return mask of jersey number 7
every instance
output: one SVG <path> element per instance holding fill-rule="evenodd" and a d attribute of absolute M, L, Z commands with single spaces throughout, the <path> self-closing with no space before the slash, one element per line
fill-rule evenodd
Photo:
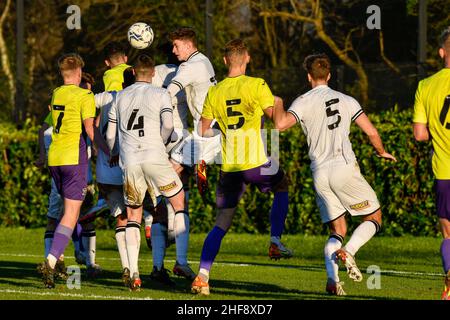
<path fill-rule="evenodd" d="M 450 129 L 450 123 L 445 123 L 447 115 L 449 111 L 450 105 L 450 95 L 448 95 L 444 100 L 444 104 L 440 114 L 440 118 L 439 118 L 442 125 L 445 126 L 446 129 Z"/>
<path fill-rule="evenodd" d="M 65 106 L 59 105 L 53 105 L 53 110 L 60 111 L 61 111 L 58 116 L 57 122 L 54 130 L 56 134 L 60 133 L 60 130 L 62 125 L 62 121 L 64 117 Z"/>

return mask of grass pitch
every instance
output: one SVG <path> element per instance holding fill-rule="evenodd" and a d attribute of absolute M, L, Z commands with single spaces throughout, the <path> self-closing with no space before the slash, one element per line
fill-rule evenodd
<path fill-rule="evenodd" d="M 280 299 L 298 300 L 309 299 L 334 299 L 347 300 L 372 299 L 379 300 L 415 299 L 438 300 L 443 288 L 443 274 L 439 251 L 441 240 L 437 238 L 411 237 L 388 238 L 376 237 L 359 251 L 356 259 L 365 279 L 357 284 L 348 278 L 343 268 L 340 272 L 340 279 L 345 282 L 344 288 L 348 295 L 344 297 L 329 296 L 325 291 L 326 276 L 323 259 L 323 246 L 327 237 L 317 236 L 287 235 L 282 238 L 285 244 L 294 250 L 295 257 L 287 260 L 271 261 L 267 256 L 269 235 L 226 234 L 211 273 L 211 295 L 207 297 L 196 296 L 190 293 L 190 281 L 170 275 L 177 285 L 174 289 L 153 282 L 149 277 L 152 267 L 151 251 L 146 247 L 144 235 L 142 234 L 140 269 L 143 286 L 142 292 L 131 292 L 121 284 L 121 267 L 113 230 L 97 230 L 97 261 L 105 271 L 98 279 L 88 280 L 85 276 L 85 266 L 81 267 L 81 289 L 69 289 L 65 282 L 58 282 L 55 289 L 45 289 L 36 270 L 36 264 L 43 261 L 43 241 L 44 229 L 18 229 L 0 228 L 0 300 L 27 299 L 43 299 L 47 300 L 62 299 L 76 300 L 81 299 L 94 300 L 127 299 L 224 300 Z M 198 271 L 198 264 L 205 234 L 194 234 L 190 237 L 189 260 L 194 271 Z M 168 250 L 165 262 L 165 267 L 171 270 L 175 262 L 175 247 L 171 246 Z M 66 251 L 65 266 L 76 265 L 73 255 L 73 247 L 71 243 Z M 373 271 L 367 274 L 367 269 L 380 270 L 379 279 Z"/>

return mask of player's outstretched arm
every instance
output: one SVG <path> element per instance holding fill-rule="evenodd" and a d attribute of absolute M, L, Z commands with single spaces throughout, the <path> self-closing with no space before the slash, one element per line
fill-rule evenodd
<path fill-rule="evenodd" d="M 285 111 L 284 108 L 283 100 L 279 97 L 275 96 L 274 107 L 273 106 L 272 119 L 273 123 L 274 121 L 275 128 L 281 131 L 287 130 L 288 129 L 293 126 L 297 123 L 296 118 L 290 113 Z"/>
<path fill-rule="evenodd" d="M 430 138 L 430 136 L 428 128 L 426 124 L 422 123 L 415 123 L 417 122 L 413 123 L 413 130 L 414 136 L 417 141 L 428 141 Z"/>
<path fill-rule="evenodd" d="M 202 116 L 200 119 L 199 125 L 198 127 L 200 132 L 198 132 L 199 135 L 203 137 L 213 137 L 214 135 L 214 131 L 211 127 L 211 124 L 213 120 L 209 119 L 207 119 Z"/>
<path fill-rule="evenodd" d="M 378 133 L 377 129 L 373 125 L 367 116 L 363 113 L 354 121 L 363 131 L 369 138 L 372 145 L 375 149 L 378 157 L 386 158 L 395 162 L 398 160 L 395 157 L 385 151 L 381 138 Z"/>

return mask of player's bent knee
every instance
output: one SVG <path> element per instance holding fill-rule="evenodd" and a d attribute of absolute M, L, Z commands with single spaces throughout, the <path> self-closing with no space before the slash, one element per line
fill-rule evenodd
<path fill-rule="evenodd" d="M 218 212 L 216 218 L 216 226 L 227 232 L 231 226 L 233 217 L 234 216 L 235 208 L 229 208 L 225 209 L 218 209 Z"/>

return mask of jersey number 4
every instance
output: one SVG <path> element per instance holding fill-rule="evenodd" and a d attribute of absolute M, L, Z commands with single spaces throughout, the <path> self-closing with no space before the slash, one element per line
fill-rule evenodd
<path fill-rule="evenodd" d="M 328 101 L 325 102 L 326 106 L 326 113 L 327 117 L 331 117 L 337 115 L 338 115 L 337 121 L 333 123 L 328 125 L 328 128 L 331 130 L 337 129 L 341 121 L 341 117 L 339 113 L 339 110 L 332 110 L 331 107 L 334 104 L 339 103 L 339 99 L 337 97 L 336 99 L 332 99 Z"/>
<path fill-rule="evenodd" d="M 449 111 L 450 105 L 450 95 L 449 95 L 445 98 L 443 107 L 440 114 L 440 118 L 439 118 L 442 125 L 445 126 L 446 129 L 450 129 L 450 123 L 446 123 L 446 118 Z"/>
<path fill-rule="evenodd" d="M 127 126 L 127 130 L 139 130 L 139 137 L 143 137 L 144 135 L 144 117 L 142 116 L 138 117 L 137 122 L 137 124 L 134 124 L 137 114 L 139 111 L 139 109 L 133 109 L 132 113 L 129 119 Z"/>

